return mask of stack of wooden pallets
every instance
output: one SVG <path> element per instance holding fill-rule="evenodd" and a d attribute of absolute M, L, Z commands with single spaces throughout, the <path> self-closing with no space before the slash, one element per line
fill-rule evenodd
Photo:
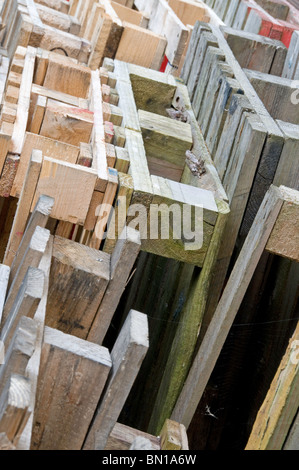
<path fill-rule="evenodd" d="M 299 18 L 298 9 L 294 7 L 291 3 L 286 0 L 203 0 L 219 17 L 226 25 L 237 29 L 262 35 L 274 39 L 281 40 L 288 48 L 290 43 L 293 33 L 299 29 Z"/>

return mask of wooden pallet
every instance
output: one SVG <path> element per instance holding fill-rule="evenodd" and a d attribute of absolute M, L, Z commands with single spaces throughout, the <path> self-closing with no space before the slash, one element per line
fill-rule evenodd
<path fill-rule="evenodd" d="M 212 9 L 226 25 L 233 28 L 242 30 L 282 41 L 288 48 L 294 31 L 298 30 L 299 24 L 299 17 L 297 9 L 287 2 L 273 2 L 270 0 L 227 0 L 223 1 L 219 0 L 204 0 L 208 7 Z"/>
<path fill-rule="evenodd" d="M 118 105 L 118 95 L 114 89 L 116 80 L 106 69 L 101 68 L 101 75 L 69 58 L 63 58 L 57 54 L 35 49 L 30 47 L 26 49 L 19 47 L 12 61 L 5 90 L 1 118 L 1 134 L 2 144 L 0 189 L 2 198 L 12 196 L 20 199 L 18 211 L 4 261 L 10 265 L 28 216 L 40 194 L 55 196 L 55 204 L 52 213 L 52 218 L 61 222 L 56 233 L 67 237 L 71 235 L 79 241 L 83 230 L 93 231 L 97 222 L 96 207 L 103 202 L 109 204 L 113 202 L 118 183 L 118 170 L 113 167 L 122 168 L 122 157 L 117 160 L 116 151 L 119 145 L 124 145 L 121 128 L 122 114 Z M 99 247 L 101 242 L 96 235 L 93 242 Z M 74 225 L 78 226 L 74 234 Z M 81 226 L 80 233 L 76 233 Z"/>
<path fill-rule="evenodd" d="M 192 118 L 192 112 L 185 87 L 175 81 L 172 77 L 138 67 L 115 60 L 114 65 L 114 72 L 117 78 L 117 90 L 120 98 L 119 105 L 123 112 L 126 143 L 130 161 L 129 173 L 133 180 L 133 188 L 129 193 L 130 205 L 140 203 L 149 209 L 151 204 L 160 204 L 165 203 L 169 206 L 176 202 L 189 204 L 193 205 L 195 201 L 203 205 L 204 221 L 214 224 L 219 214 L 226 213 L 225 202 L 226 196 L 222 189 L 211 161 L 206 161 L 205 172 L 190 183 L 192 175 L 185 162 L 186 158 L 185 152 L 192 149 L 195 155 L 194 159 L 199 159 L 200 146 L 203 144 L 198 127 Z M 210 234 L 206 234 L 202 249 L 188 253 L 180 243 L 174 243 L 172 248 L 169 243 L 160 239 L 156 241 L 143 238 L 142 243 L 142 250 L 168 257 L 201 265 L 205 256 L 206 248 L 209 244 Z M 167 117 L 166 109 L 170 107 L 180 93 L 184 98 L 183 106 L 190 117 L 191 124 L 178 122 Z M 108 231 L 108 239 L 105 246 L 108 251 L 111 245 Z M 189 191 L 192 199 L 187 199 Z M 187 176 L 182 176 L 185 169 Z M 121 226 L 116 230 L 121 232 Z M 163 94 L 158 92 L 164 90 Z"/>
<path fill-rule="evenodd" d="M 262 204 L 246 240 L 223 293 L 213 318 L 190 371 L 188 378 L 172 415 L 172 419 L 179 419 L 188 427 L 206 386 L 242 301 L 261 256 L 265 250 L 298 262 L 299 242 L 296 226 L 298 223 L 299 195 L 297 191 L 284 187 L 271 186 Z M 297 327 L 288 349 L 258 416 L 248 445 L 247 449 L 281 449 L 287 436 L 297 412 L 298 404 L 298 361 L 292 361 L 298 342 L 298 327 Z M 285 244 L 286 236 L 290 243 Z"/>
<path fill-rule="evenodd" d="M 185 427 L 167 421 L 163 435 L 159 439 L 139 432 L 134 429 L 126 430 L 126 438 L 122 437 L 123 426 L 117 424 L 117 420 L 148 349 L 148 328 L 146 315 L 132 310 L 129 314 L 111 352 L 99 345 L 112 318 L 112 311 L 117 305 L 136 257 L 140 249 L 140 236 L 138 232 L 128 228 L 118 243 L 112 256 L 57 236 L 53 237 L 45 227 L 54 207 L 54 200 L 43 194 L 31 216 L 11 268 L 0 265 L 1 295 L 1 322 L 0 333 L 1 343 L 4 347 L 4 356 L 0 370 L 0 391 L 1 411 L 0 415 L 1 449 L 40 450 L 102 450 L 106 447 L 119 450 L 144 445 L 145 436 L 148 449 L 169 449 L 171 443 L 178 449 L 188 449 Z M 89 333 L 93 333 L 94 343 L 88 340 Z M 68 374 L 71 368 L 75 374 Z"/>

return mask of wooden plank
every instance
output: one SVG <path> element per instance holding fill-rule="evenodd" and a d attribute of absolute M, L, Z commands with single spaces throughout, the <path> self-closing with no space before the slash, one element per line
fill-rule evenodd
<path fill-rule="evenodd" d="M 11 151 L 17 154 L 21 154 L 22 149 L 24 141 L 28 117 L 30 102 L 31 91 L 31 87 L 33 79 L 34 68 L 35 64 L 36 50 L 31 47 L 28 47 L 25 59 L 24 69 L 22 75 L 22 79 L 20 87 L 20 95 L 23 99 L 18 101 L 17 115 L 12 136 L 12 144 Z"/>
<path fill-rule="evenodd" d="M 16 213 L 14 219 L 4 258 L 5 265 L 11 266 L 14 258 L 17 252 L 25 230 L 36 188 L 42 164 L 42 153 L 37 150 L 33 150 L 25 178 Z M 32 232 L 27 239 L 27 243 L 30 239 Z"/>
<path fill-rule="evenodd" d="M 71 59 L 67 59 L 57 54 L 50 54 L 49 57 L 48 67 L 44 81 L 43 86 L 49 89 L 54 90 L 80 98 L 88 99 L 91 80 L 91 72 L 89 68 L 80 64 L 75 64 Z"/>
<path fill-rule="evenodd" d="M 139 120 L 143 137 L 145 150 L 147 157 L 152 157 L 163 160 L 175 165 L 182 170 L 185 164 L 186 156 L 186 151 L 191 149 L 193 142 L 191 128 L 190 124 L 174 120 L 168 117 L 160 116 L 156 114 L 141 110 L 139 110 Z"/>
<path fill-rule="evenodd" d="M 26 132 L 24 145 L 22 150 L 20 162 L 18 166 L 17 173 L 12 186 L 11 195 L 19 198 L 20 196 L 31 155 L 33 149 L 42 150 L 43 155 L 71 163 L 76 164 L 79 153 L 79 148 L 75 146 L 42 136 L 33 134 Z"/>
<path fill-rule="evenodd" d="M 295 124 L 299 124 L 298 108 L 292 97 L 296 91 L 297 87 L 295 83 L 291 80 L 266 74 L 263 74 L 259 72 L 246 70 L 246 73 L 251 83 L 270 114 L 275 119 L 277 119 Z"/>
<path fill-rule="evenodd" d="M 274 184 L 279 185 L 284 185 L 291 188 L 298 189 L 299 182 L 298 179 L 298 174 L 296 170 L 296 154 L 298 153 L 299 137 L 299 126 L 284 122 L 278 121 L 278 123 L 284 135 L 284 143 L 283 147 L 276 171 L 274 179 Z"/>
<path fill-rule="evenodd" d="M 194 26 L 197 21 L 202 21 L 208 23 L 209 21 L 209 16 L 205 7 L 201 4 L 195 1 L 183 0 L 170 0 L 169 5 L 184 25 L 190 25 Z"/>
<path fill-rule="evenodd" d="M 149 19 L 141 12 L 139 12 L 117 2 L 112 1 L 111 3 L 114 10 L 122 22 L 123 21 L 145 28 L 147 28 L 148 23 Z"/>
<path fill-rule="evenodd" d="M 280 76 L 287 52 L 287 48 L 279 41 L 252 33 L 243 31 L 237 31 L 231 28 L 224 27 L 222 30 L 226 39 L 228 44 L 242 68 L 250 69 L 264 73 L 273 73 L 272 68 L 277 52 L 281 50 L 280 54 L 280 69 L 275 66 L 275 75 Z"/>
<path fill-rule="evenodd" d="M 178 67 L 188 39 L 188 30 L 174 12 L 165 0 L 159 0 L 153 9 L 149 23 L 149 29 L 158 34 L 164 34 L 167 40 L 167 45 L 165 53 L 170 63 L 174 67 Z"/>
<path fill-rule="evenodd" d="M 209 78 L 216 66 L 218 61 L 224 62 L 224 56 L 222 52 L 218 47 L 208 46 L 206 53 L 205 60 L 202 65 L 201 69 L 198 76 L 198 83 L 196 89 L 194 93 L 194 97 L 192 102 L 194 110 L 195 116 L 198 117 L 201 109 L 202 109 L 202 104 L 204 100 L 205 95 L 204 91 L 208 86 L 209 82 Z"/>
<path fill-rule="evenodd" d="M 91 99 L 90 108 L 94 113 L 94 124 L 92 140 L 93 160 L 93 167 L 97 171 L 99 180 L 101 187 L 101 192 L 104 192 L 108 183 L 107 162 L 103 121 L 103 111 L 102 98 L 101 83 L 98 71 L 92 71 L 91 94 Z"/>
<path fill-rule="evenodd" d="M 130 274 L 139 252 L 141 244 L 139 232 L 128 227 L 125 227 L 120 236 L 111 257 L 111 272 L 110 277 L 111 279 L 89 333 L 87 339 L 98 344 L 102 344 L 111 322 L 121 297 L 124 291 Z"/>
<path fill-rule="evenodd" d="M 188 428 L 220 353 L 230 328 L 236 315 L 258 262 L 265 247 L 282 206 L 282 197 L 278 188 L 271 186 L 271 187 L 262 205 L 239 256 L 208 329 L 191 368 L 187 379 L 172 414 L 172 418 L 183 424 Z"/>
<path fill-rule="evenodd" d="M 32 93 L 41 96 L 56 100 L 68 104 L 72 106 L 79 107 L 85 109 L 89 109 L 89 103 L 87 99 L 86 99 L 58 91 L 47 88 L 44 86 L 38 85 L 34 83 L 32 86 Z"/>
<path fill-rule="evenodd" d="M 123 21 L 124 31 L 120 40 L 115 57 L 116 59 L 141 66 L 150 68 L 155 70 L 159 70 L 161 66 L 167 46 L 167 42 L 166 38 L 142 27 Z"/>
<path fill-rule="evenodd" d="M 33 208 L 40 195 L 46 195 L 53 198 L 55 201 L 51 212 L 51 216 L 56 219 L 83 225 L 87 214 L 97 178 L 97 174 L 91 169 L 81 166 L 68 163 L 50 158 L 44 157 L 42 168 L 33 203 Z"/>
<path fill-rule="evenodd" d="M 94 322 L 98 310 L 106 290 L 110 276 L 110 255 L 69 240 L 56 236 L 54 242 L 52 262 L 49 283 L 49 295 L 47 307 L 46 324 L 48 326 L 83 339 L 87 338 Z"/>
<path fill-rule="evenodd" d="M 38 96 L 36 102 L 34 110 L 32 115 L 32 119 L 29 127 L 29 131 L 32 133 L 39 134 L 42 124 L 44 118 L 45 110 L 47 106 L 47 98 L 43 96 Z"/>
<path fill-rule="evenodd" d="M 18 246 L 15 247 L 17 248 L 11 267 L 11 272 L 9 285 L 11 285 L 12 281 L 14 278 L 22 261 L 28 247 L 30 243 L 37 226 L 45 229 L 55 200 L 47 196 L 42 195 L 39 199 L 27 223 L 27 219 L 30 214 L 27 207 L 28 215 L 25 221 L 23 220 L 24 226 L 23 224 L 22 237 L 18 241 Z M 17 209 L 16 216 L 16 224 L 19 223 L 18 211 Z M 11 250 L 10 245 L 8 245 L 8 250 Z"/>
<path fill-rule="evenodd" d="M 11 136 L 10 134 L 6 134 L 2 132 L 0 132 L 0 172 L 2 173 L 3 166 L 4 166 L 8 151 L 9 151 L 10 144 L 11 140 Z"/>
<path fill-rule="evenodd" d="M 299 78 L 299 32 L 294 30 L 288 52 L 284 66 L 284 68 L 282 74 L 283 77 L 290 79 L 298 80 Z"/>
<path fill-rule="evenodd" d="M 0 433 L 4 432 L 13 445 L 17 445 L 21 434 L 28 420 L 29 416 L 28 410 L 30 399 L 30 381 L 26 378 L 16 374 L 13 374 L 8 381 L 4 389 L 0 398 Z"/>
<path fill-rule="evenodd" d="M 119 95 L 119 106 L 123 112 L 123 126 L 126 128 L 138 131 L 140 131 L 140 127 L 139 122 L 136 104 L 135 105 L 134 95 L 130 79 L 129 73 L 128 64 L 117 60 L 114 61 L 115 67 L 115 73 L 117 80 L 116 89 Z"/>
<path fill-rule="evenodd" d="M 106 447 L 107 440 L 111 432 L 115 425 L 140 368 L 149 346 L 147 316 L 131 309 L 111 353 L 112 363 L 112 374 L 107 384 L 104 396 L 102 397 L 91 427 L 87 435 L 83 449 L 88 450 L 102 450 Z"/>
<path fill-rule="evenodd" d="M 34 417 L 34 421 L 31 450 L 42 449 L 80 450 L 107 379 L 111 366 L 111 360 L 108 350 L 99 346 L 65 334 L 56 330 L 46 327 L 45 332 L 37 391 L 37 399 Z M 60 382 L 56 381 L 56 376 L 59 369 Z M 74 370 L 75 375 L 69 374 L 70 369 Z M 80 407 L 78 407 L 78 400 L 80 400 Z M 74 397 L 71 401 L 70 396 Z"/>
<path fill-rule="evenodd" d="M 89 142 L 91 137 L 94 121 L 93 122 L 94 117 L 92 112 L 84 109 L 78 108 L 49 99 L 48 100 L 44 117 L 40 131 L 40 135 L 56 140 L 76 146 L 79 146 L 81 142 Z"/>
<path fill-rule="evenodd" d="M 17 155 L 10 153 L 8 153 L 3 168 L 0 181 L 0 197 L 9 197 L 10 195 L 14 179 L 17 172 L 18 167 L 20 159 L 21 158 Z"/>
<path fill-rule="evenodd" d="M 245 450 L 281 450 L 290 428 L 296 415 L 298 408 L 299 378 L 299 363 L 296 358 L 298 349 L 299 333 L 299 323 L 289 343 L 288 347 L 270 387 L 268 392 L 258 414 Z"/>
<path fill-rule="evenodd" d="M 245 95 L 253 108 L 257 113 L 264 124 L 269 131 L 278 136 L 283 136 L 278 126 L 268 113 L 265 107 L 257 95 L 241 67 L 236 60 L 226 41 L 223 36 L 221 31 L 217 28 L 211 25 L 212 31 L 217 38 L 219 45 L 225 55 L 226 60 L 228 64 L 232 67 L 234 71 L 235 77 L 239 82 L 243 90 Z"/>

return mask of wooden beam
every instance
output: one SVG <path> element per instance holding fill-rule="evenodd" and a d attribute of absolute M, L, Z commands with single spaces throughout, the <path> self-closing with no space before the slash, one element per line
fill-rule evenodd
<path fill-rule="evenodd" d="M 125 227 L 121 234 L 111 257 L 111 272 L 110 277 L 111 279 L 100 306 L 91 329 L 90 330 L 87 339 L 101 345 L 107 332 L 116 309 L 126 286 L 127 281 L 139 252 L 141 244 L 140 241 L 140 234 L 135 230 Z"/>
<path fill-rule="evenodd" d="M 232 272 L 214 315 L 191 368 L 187 379 L 177 402 L 172 413 L 172 419 L 184 424 L 188 428 L 200 400 L 210 377 L 222 348 L 241 303 L 259 260 L 263 252 L 282 206 L 283 200 L 280 190 L 272 185 L 260 209 Z"/>
<path fill-rule="evenodd" d="M 47 307 L 46 324 L 51 327 L 83 339 L 87 338 L 94 322 L 98 310 L 106 290 L 110 277 L 110 255 L 69 240 L 56 236 L 54 240 L 52 263 L 49 282 L 49 295 Z"/>
<path fill-rule="evenodd" d="M 37 399 L 35 411 L 31 450 L 48 450 L 52 449 L 69 450 L 80 450 L 108 376 L 111 366 L 111 359 L 107 349 L 80 339 L 46 327 L 45 330 L 37 392 Z M 57 381 L 57 370 L 61 379 Z M 70 369 L 74 371 L 74 375 L 69 373 Z"/>
<path fill-rule="evenodd" d="M 104 450 L 109 436 L 116 423 L 122 409 L 140 368 L 149 346 L 147 316 L 131 309 L 118 338 L 111 352 L 112 364 L 112 374 L 109 380 L 104 396 L 102 397 L 91 427 L 89 431 L 83 448 L 86 450 Z"/>

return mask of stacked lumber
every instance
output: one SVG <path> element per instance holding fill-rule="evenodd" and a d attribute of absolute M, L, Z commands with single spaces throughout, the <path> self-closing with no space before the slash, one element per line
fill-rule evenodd
<path fill-rule="evenodd" d="M 299 19 L 298 10 L 285 0 L 220 0 L 203 0 L 209 8 L 213 8 L 214 11 L 225 24 L 230 27 L 262 35 L 271 38 L 281 40 L 288 48 L 290 43 L 293 32 L 299 29 Z"/>
<path fill-rule="evenodd" d="M 133 3 L 125 4 L 108 0 L 64 1 L 36 2 L 32 0 L 5 0 L 1 5 L 0 15 L 4 26 L 1 33 L 1 49 L 5 56 L 12 57 L 18 45 L 25 47 L 30 46 L 58 52 L 66 56 L 74 58 L 87 65 L 94 70 L 101 66 L 105 57 L 112 58 L 159 70 L 166 55 L 174 68 L 173 73 L 182 63 L 183 57 L 192 26 L 196 20 L 210 21 L 204 5 L 191 4 L 182 0 L 177 0 L 170 3 L 164 0 L 159 0 L 159 16 L 156 16 L 150 3 L 137 5 L 139 11 L 132 9 Z M 149 14 L 150 9 L 154 16 Z"/>
<path fill-rule="evenodd" d="M 123 146 L 122 113 L 118 105 L 118 95 L 115 89 L 116 79 L 104 68 L 94 72 L 70 58 L 63 58 L 54 52 L 18 47 L 11 64 L 4 93 L 1 117 L 1 176 L 0 181 L 1 197 L 19 197 L 18 219 L 11 234 L 4 261 L 11 265 L 11 256 L 16 250 L 28 216 L 40 195 L 55 196 L 55 202 L 51 216 L 58 223 L 56 235 L 71 236 L 77 240 L 90 238 L 94 246 L 100 246 L 102 234 L 101 228 L 94 234 L 98 219 L 95 210 L 103 201 L 107 204 L 112 204 L 118 185 L 118 175 L 116 157 L 119 146 Z M 49 182 L 48 174 L 56 174 Z M 77 188 L 76 195 L 71 192 L 73 187 Z M 106 224 L 102 221 L 103 229 Z"/>

